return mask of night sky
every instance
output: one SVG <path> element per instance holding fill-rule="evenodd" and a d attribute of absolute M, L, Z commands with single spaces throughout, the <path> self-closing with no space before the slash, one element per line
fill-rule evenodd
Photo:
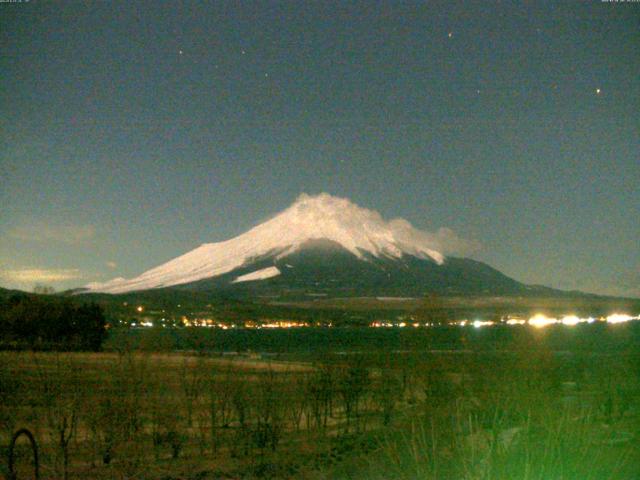
<path fill-rule="evenodd" d="M 121 276 L 130 277 L 205 243 L 224 240 L 241 233 L 291 204 L 300 193 L 328 192 L 380 212 L 385 218 L 404 217 L 418 228 L 434 231 L 444 226 L 478 246 L 473 252 L 459 252 L 484 261 L 520 281 L 591 292 L 640 296 L 640 3 L 572 2 L 361 2 L 50 2 L 0 3 L 0 286 L 31 290 L 37 282 L 60 289 Z"/>

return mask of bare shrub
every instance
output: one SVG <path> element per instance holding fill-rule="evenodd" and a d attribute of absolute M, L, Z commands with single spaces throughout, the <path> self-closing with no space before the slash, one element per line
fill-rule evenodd
<path fill-rule="evenodd" d="M 382 422 L 384 426 L 388 426 L 391 422 L 393 413 L 397 402 L 402 397 L 401 381 L 398 377 L 397 373 L 389 368 L 382 368 L 380 375 L 373 393 L 374 401 L 382 416 Z"/>
<path fill-rule="evenodd" d="M 36 360 L 37 368 L 39 392 L 52 444 L 56 447 L 54 456 L 55 462 L 55 467 L 64 480 L 68 480 L 70 453 L 70 440 L 77 434 L 77 430 L 82 402 L 82 392 L 78 366 L 69 358 L 63 359 L 57 354 L 50 365 L 46 365 Z"/>
<path fill-rule="evenodd" d="M 345 430 L 349 431 L 352 420 L 356 420 L 356 429 L 359 429 L 359 424 L 360 404 L 370 384 L 369 372 L 364 366 L 361 359 L 355 359 L 354 363 L 341 370 L 336 383 L 338 392 L 341 399 L 346 419 Z"/>
<path fill-rule="evenodd" d="M 144 460 L 145 452 L 143 444 L 145 436 L 145 417 L 143 413 L 146 407 L 144 403 L 150 393 L 148 361 L 147 357 L 123 351 L 114 362 L 110 362 L 101 370 L 99 381 L 85 407 L 86 425 L 93 445 L 94 453 L 103 465 L 111 465 L 114 461 L 118 462 L 119 468 L 131 474 L 136 474 Z"/>
<path fill-rule="evenodd" d="M 312 419 L 316 429 L 322 430 L 326 429 L 328 420 L 332 413 L 332 410 L 336 381 L 333 367 L 328 364 L 321 364 L 314 373 L 307 376 L 306 388 L 307 404 L 308 411 L 306 416 L 307 418 L 307 429 L 310 429 Z"/>
<path fill-rule="evenodd" d="M 202 415 L 206 415 L 205 419 L 209 424 L 210 443 L 213 451 L 216 452 L 221 444 L 221 437 L 229 428 L 233 412 L 232 394 L 233 390 L 234 377 L 232 367 L 228 366 L 223 375 L 219 375 L 215 369 L 210 374 L 208 381 L 207 392 L 207 408 L 203 408 Z M 204 423 L 200 428 L 204 427 Z"/>

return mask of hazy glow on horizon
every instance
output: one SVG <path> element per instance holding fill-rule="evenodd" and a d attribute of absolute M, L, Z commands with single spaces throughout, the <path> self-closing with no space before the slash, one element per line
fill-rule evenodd
<path fill-rule="evenodd" d="M 537 328 L 545 327 L 549 325 L 558 323 L 558 318 L 553 318 L 547 317 L 543 314 L 537 314 L 529 319 L 528 324 Z"/>
<path fill-rule="evenodd" d="M 506 323 L 509 325 L 521 325 L 526 324 L 526 320 L 520 319 L 508 319 Z"/>
<path fill-rule="evenodd" d="M 547 317 L 545 314 L 539 313 L 531 317 L 527 320 L 518 318 L 510 318 L 502 322 L 476 320 L 472 322 L 466 319 L 454 322 L 453 324 L 464 327 L 467 326 L 472 326 L 476 328 L 498 325 L 502 323 L 510 326 L 527 324 L 535 328 L 543 328 L 550 325 L 561 324 L 564 326 L 574 326 L 582 323 L 586 323 L 590 324 L 598 321 L 615 324 L 635 320 L 640 320 L 640 315 L 636 316 L 632 316 L 627 314 L 614 313 L 606 317 L 601 317 L 597 320 L 593 317 L 579 317 L 576 315 L 565 315 L 559 318 L 553 317 Z"/>
<path fill-rule="evenodd" d="M 560 320 L 563 325 L 568 325 L 570 326 L 575 325 L 581 322 L 580 318 L 574 315 L 568 315 L 570 316 L 565 316 Z"/>
<path fill-rule="evenodd" d="M 633 317 L 627 314 L 623 314 L 615 313 L 606 317 L 606 322 L 609 323 L 615 324 L 616 323 L 620 323 L 627 322 L 627 321 L 640 319 L 640 315 L 636 317 Z"/>
<path fill-rule="evenodd" d="M 476 328 L 480 328 L 486 326 L 491 326 L 495 324 L 495 322 L 491 321 L 486 321 L 476 320 L 473 322 L 473 326 Z"/>

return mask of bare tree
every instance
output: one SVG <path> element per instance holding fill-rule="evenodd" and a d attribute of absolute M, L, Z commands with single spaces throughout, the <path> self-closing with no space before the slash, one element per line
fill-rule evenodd
<path fill-rule="evenodd" d="M 246 382 L 241 379 L 233 382 L 230 398 L 236 423 L 238 424 L 236 439 L 231 443 L 231 450 L 233 454 L 238 454 L 237 449 L 239 443 L 242 447 L 242 451 L 245 455 L 249 455 L 249 437 L 250 433 L 249 426 L 249 395 L 247 391 L 248 386 Z"/>
<path fill-rule="evenodd" d="M 337 382 L 337 389 L 342 400 L 344 411 L 346 418 L 346 430 L 349 431 L 352 419 L 356 419 L 356 429 L 359 428 L 359 409 L 362 398 L 370 382 L 368 370 L 362 364 L 361 360 L 357 359 L 355 363 L 342 370 Z"/>
<path fill-rule="evenodd" d="M 335 383 L 333 368 L 327 364 L 321 364 L 317 371 L 307 377 L 307 395 L 308 401 L 307 403 L 309 411 L 307 415 L 307 428 L 310 428 L 310 419 L 314 420 L 316 428 L 322 430 L 326 429 L 328 419 L 332 412 L 332 408 Z"/>
<path fill-rule="evenodd" d="M 218 449 L 222 432 L 228 429 L 233 411 L 233 406 L 231 400 L 231 396 L 233 389 L 233 372 L 230 365 L 226 370 L 224 375 L 220 379 L 215 370 L 210 374 L 207 391 L 208 399 L 208 416 L 210 428 L 210 435 L 212 448 L 214 452 Z"/>
<path fill-rule="evenodd" d="M 194 408 L 203 393 L 207 373 L 203 357 L 199 356 L 195 363 L 185 358 L 180 373 L 180 383 L 182 390 L 187 416 L 187 422 L 190 429 L 193 425 L 193 416 Z"/>
<path fill-rule="evenodd" d="M 288 417 L 295 431 L 299 431 L 304 413 L 307 407 L 306 384 L 306 380 L 305 376 L 297 374 L 291 374 L 296 377 L 290 379 L 287 383 L 288 391 L 284 394 L 288 401 L 287 406 Z"/>
<path fill-rule="evenodd" d="M 267 447 L 270 447 L 272 451 L 275 451 L 280 440 L 283 427 L 284 405 L 282 401 L 283 390 L 281 378 L 270 368 L 267 372 L 260 375 L 256 391 L 256 396 L 254 402 L 256 423 L 253 429 L 253 443 L 259 449 L 261 458 L 263 458 Z"/>
<path fill-rule="evenodd" d="M 397 374 L 390 368 L 381 368 L 380 377 L 377 383 L 377 387 L 374 391 L 374 400 L 382 416 L 382 422 L 385 427 L 390 424 L 395 406 L 398 400 L 402 395 L 401 382 L 398 378 Z"/>
<path fill-rule="evenodd" d="M 78 374 L 79 368 L 70 361 L 64 362 L 57 355 L 50 369 L 38 362 L 37 370 L 39 378 L 40 393 L 44 408 L 47 424 L 52 440 L 58 451 L 56 458 L 62 457 L 62 475 L 64 480 L 68 480 L 68 472 L 70 451 L 69 446 L 71 440 L 77 431 L 81 401 L 81 389 Z M 59 461 L 56 461 L 58 467 L 60 469 Z"/>
<path fill-rule="evenodd" d="M 145 408 L 144 400 L 148 398 L 150 391 L 151 378 L 148 366 L 148 357 L 128 352 L 124 352 L 106 369 L 99 394 L 92 396 L 97 398 L 89 416 L 89 426 L 103 463 L 108 465 L 117 455 L 123 467 L 133 474 L 138 471 L 143 461 L 144 453 L 141 443 L 145 428 L 145 418 L 142 413 Z M 126 454 L 118 453 L 126 448 Z"/>

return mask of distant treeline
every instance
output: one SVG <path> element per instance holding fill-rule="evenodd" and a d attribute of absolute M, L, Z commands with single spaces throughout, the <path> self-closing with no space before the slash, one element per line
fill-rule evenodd
<path fill-rule="evenodd" d="M 52 296 L 30 295 L 16 295 L 0 300 L 0 348 L 5 349 L 68 350 L 99 350 L 106 337 L 106 320 L 102 308 L 96 304 L 76 305 L 68 299 Z"/>

